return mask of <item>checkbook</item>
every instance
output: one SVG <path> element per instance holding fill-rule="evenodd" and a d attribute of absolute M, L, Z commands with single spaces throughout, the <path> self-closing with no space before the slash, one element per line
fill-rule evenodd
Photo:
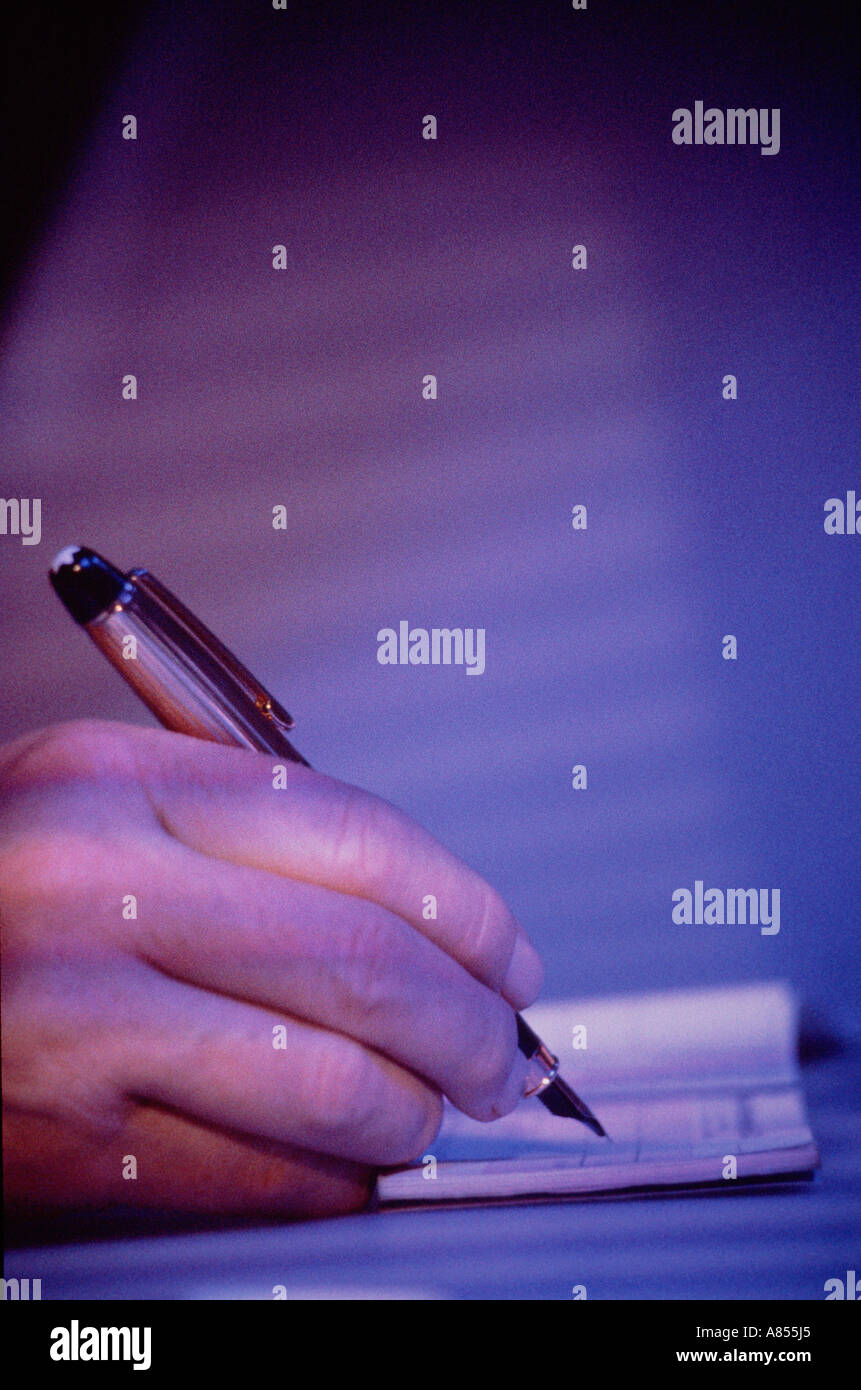
<path fill-rule="evenodd" d="M 699 1189 L 730 1191 L 745 1186 L 810 1181 L 821 1161 L 807 1119 L 798 1060 L 799 1008 L 794 992 L 783 981 L 595 999 L 554 1001 L 526 1010 L 527 1021 L 559 1057 L 561 1074 L 585 1096 L 610 1137 L 605 1140 L 533 1103 L 523 1102 L 509 1117 L 487 1124 L 471 1120 L 447 1104 L 438 1139 L 418 1162 L 381 1173 L 375 1194 L 379 1208 L 661 1194 Z"/>

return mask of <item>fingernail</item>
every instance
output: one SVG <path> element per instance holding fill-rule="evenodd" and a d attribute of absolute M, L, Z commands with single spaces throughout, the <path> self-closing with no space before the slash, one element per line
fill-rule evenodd
<path fill-rule="evenodd" d="M 506 999 L 517 1009 L 522 1009 L 534 1002 L 540 992 L 544 971 L 540 958 L 524 933 L 519 929 L 509 967 L 502 986 L 502 992 Z"/>

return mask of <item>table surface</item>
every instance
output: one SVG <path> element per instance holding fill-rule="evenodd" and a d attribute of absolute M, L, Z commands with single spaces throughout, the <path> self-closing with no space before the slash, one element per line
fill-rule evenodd
<path fill-rule="evenodd" d="M 861 1150 L 858 1120 L 846 1098 L 861 1093 L 861 1048 L 855 1046 L 841 1054 L 803 1068 L 812 1128 L 820 1148 L 823 1164 L 813 1181 L 786 1189 L 477 1208 L 378 1213 L 285 1226 L 48 1247 L 7 1254 L 6 1276 L 41 1278 L 44 1299 L 271 1299 L 280 1285 L 288 1298 L 570 1300 L 575 1285 L 585 1286 L 587 1299 L 823 1300 L 825 1282 L 859 1268 Z"/>

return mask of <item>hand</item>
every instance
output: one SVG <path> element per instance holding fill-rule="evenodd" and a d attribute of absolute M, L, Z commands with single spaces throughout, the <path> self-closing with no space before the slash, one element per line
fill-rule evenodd
<path fill-rule="evenodd" d="M 372 795 L 290 762 L 285 789 L 272 785 L 276 758 L 156 730 L 87 721 L 43 730 L 0 749 L 0 916 L 3 926 L 3 1072 L 5 1189 L 15 1214 L 116 1204 L 200 1212 L 313 1215 L 359 1209 L 369 1197 L 375 1169 L 422 1156 L 439 1130 L 442 1093 L 467 1114 L 488 1121 L 513 1109 L 522 1093 L 527 1064 L 517 1049 L 514 1011 L 535 999 L 542 981 L 539 959 L 498 894 L 406 816 Z M 422 901 L 433 893 L 439 916 L 425 920 Z"/>

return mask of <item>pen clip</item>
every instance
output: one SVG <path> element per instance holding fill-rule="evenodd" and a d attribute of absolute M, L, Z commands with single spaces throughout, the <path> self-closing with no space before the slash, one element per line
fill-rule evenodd
<path fill-rule="evenodd" d="M 129 572 L 127 579 L 153 603 L 159 607 L 192 638 L 211 660 L 217 664 L 253 702 L 258 711 L 281 730 L 292 730 L 295 722 L 281 704 L 273 698 L 248 670 L 184 604 L 145 568 L 138 568 Z"/>

